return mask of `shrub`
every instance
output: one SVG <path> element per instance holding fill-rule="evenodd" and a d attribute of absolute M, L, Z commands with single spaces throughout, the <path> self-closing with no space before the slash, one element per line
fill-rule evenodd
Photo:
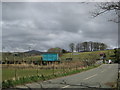
<path fill-rule="evenodd" d="M 13 87 L 14 86 L 14 82 L 11 80 L 6 80 L 8 81 L 3 81 L 2 83 L 2 87 L 5 88 Z"/>

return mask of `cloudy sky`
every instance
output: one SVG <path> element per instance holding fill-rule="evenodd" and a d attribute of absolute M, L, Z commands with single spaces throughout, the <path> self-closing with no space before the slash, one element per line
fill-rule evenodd
<path fill-rule="evenodd" d="M 85 41 L 94 41 L 106 43 L 109 47 L 109 48 L 113 48 L 116 47 L 118 40 L 118 26 L 116 23 L 107 21 L 110 19 L 115 17 L 113 16 L 115 16 L 114 12 L 109 12 L 102 15 L 98 17 L 94 18 L 91 16 L 91 12 L 93 12 L 97 7 L 96 8 L 96 3 L 88 3 L 62 2 L 57 2 L 59 3 L 51 2 L 23 2 L 19 3 L 11 2 L 3 2 L 2 5 L 2 43 L 4 47 L 4 51 L 24 51 L 28 50 L 29 46 L 32 49 L 41 51 L 45 51 L 50 48 L 58 47 L 63 48 L 69 50 L 69 44 L 73 42 L 74 44 L 79 43 Z"/>

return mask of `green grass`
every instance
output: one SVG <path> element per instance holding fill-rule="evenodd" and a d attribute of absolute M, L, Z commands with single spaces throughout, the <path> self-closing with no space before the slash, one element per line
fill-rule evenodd
<path fill-rule="evenodd" d="M 105 51 L 100 51 L 86 52 L 81 52 L 77 53 L 80 55 L 72 55 L 72 53 L 68 53 L 64 54 L 60 57 L 62 59 L 60 60 L 65 60 L 65 58 L 67 58 L 72 57 L 74 61 L 75 60 L 79 60 L 77 61 L 85 60 L 86 60 L 86 59 L 90 61 L 91 60 L 101 59 L 100 58 L 100 53 L 105 53 L 106 55 L 106 59 L 109 59 L 110 57 L 110 55 L 114 55 L 114 50 L 103 50 Z"/>
<path fill-rule="evenodd" d="M 28 83 L 33 82 L 44 80 L 48 80 L 53 78 L 65 76 L 73 74 L 80 73 L 80 72 L 88 70 L 99 66 L 99 65 L 95 66 L 90 66 L 84 69 L 75 70 L 69 71 L 65 73 L 64 73 L 55 74 L 53 75 L 48 72 L 50 74 L 39 75 L 41 76 L 37 75 L 26 77 L 22 77 L 18 79 L 14 80 L 7 80 L 2 82 L 2 87 L 5 88 L 13 87 L 17 85 Z"/>
<path fill-rule="evenodd" d="M 81 52 L 77 53 L 80 55 L 75 55 L 71 56 L 73 55 L 71 53 L 67 53 L 63 54 L 60 58 L 62 59 L 60 60 L 65 60 L 65 58 L 69 57 L 73 57 L 73 59 L 76 60 L 81 60 L 90 59 L 88 60 L 96 59 L 100 58 L 99 54 L 101 53 L 99 52 L 103 52 L 106 53 L 107 57 L 107 59 L 108 59 L 110 55 L 114 55 L 114 50 L 102 50 L 104 51 L 100 51 L 86 52 Z M 7 53 L 3 53 L 2 58 L 3 61 L 6 60 L 6 56 L 7 58 L 7 60 L 11 60 L 20 61 L 24 60 L 27 61 L 41 61 L 41 56 L 40 55 L 34 56 L 27 56 L 29 55 L 23 56 L 21 53 L 20 56 L 14 56 L 11 54 Z"/>
<path fill-rule="evenodd" d="M 4 61 L 6 60 L 10 61 L 8 60 L 13 61 L 41 61 L 41 56 L 40 55 L 32 56 L 14 56 L 10 54 L 10 55 L 6 53 L 5 52 L 2 56 L 2 60 Z"/>
<path fill-rule="evenodd" d="M 54 69 L 54 74 L 56 75 L 53 75 L 53 69 L 38 69 L 40 70 L 33 68 L 23 68 L 25 69 L 19 68 L 11 68 L 13 67 L 6 68 L 2 68 L 2 80 L 5 81 L 7 80 L 7 82 L 3 82 L 6 88 L 7 87 L 12 86 L 20 84 L 22 84 L 35 81 L 54 78 L 57 77 L 59 77 L 73 74 L 81 72 L 87 70 L 97 67 L 95 66 L 90 66 L 84 69 L 80 69 L 76 68 L 75 67 L 77 64 L 79 67 L 79 63 L 81 65 L 80 61 L 88 60 L 89 62 L 94 61 L 97 59 L 101 59 L 100 58 L 99 54 L 102 52 L 106 53 L 106 59 L 109 59 L 110 57 L 110 55 L 114 55 L 114 50 L 107 50 L 103 51 L 99 51 L 87 52 L 83 52 L 77 53 L 80 55 L 73 55 L 70 53 L 66 53 L 64 54 L 60 57 L 62 62 L 64 62 L 66 58 L 73 57 L 73 60 L 70 62 L 72 66 L 72 69 L 70 69 L 69 68 L 69 64 L 64 64 L 64 69 Z M 31 60 L 29 61 L 35 61 L 35 60 L 39 61 L 41 57 L 42 56 L 27 56 L 25 57 L 24 58 L 25 61 Z M 13 60 L 13 56 L 9 55 L 3 55 L 3 60 L 5 60 L 5 57 L 9 57 L 6 59 L 10 60 Z M 15 55 L 15 60 L 22 60 L 23 58 L 21 55 L 20 57 L 16 56 Z M 15 71 L 16 73 L 16 77 L 18 77 L 21 79 L 19 80 L 15 80 L 15 81 L 11 79 L 15 78 Z M 45 77 L 43 78 L 42 76 L 42 79 L 36 75 L 42 75 Z M 58 73 L 59 71 L 59 75 Z M 70 67 L 71 68 L 71 65 Z M 73 68 L 74 67 L 74 70 Z"/>
<path fill-rule="evenodd" d="M 65 72 L 63 73 L 68 72 L 75 70 L 78 70 L 78 66 L 77 69 L 75 66 L 73 69 L 73 66 L 70 70 L 69 67 L 66 67 L 65 69 L 65 67 L 61 69 L 53 69 L 55 70 L 51 69 L 40 69 L 30 68 L 22 69 L 18 68 L 20 69 L 14 68 L 3 68 L 2 73 L 2 81 L 7 80 L 8 80 L 12 79 L 16 77 L 16 78 L 20 77 L 18 78 L 22 77 L 25 77 L 39 75 L 50 75 L 58 73 L 60 73 Z"/>
<path fill-rule="evenodd" d="M 76 70 L 79 68 L 77 67 L 78 68 L 74 67 L 74 69 L 72 66 L 72 69 L 68 69 L 70 68 L 68 67 L 65 68 L 65 67 L 61 69 L 53 69 L 55 70 L 51 69 L 39 69 L 31 68 L 27 69 L 29 68 L 24 69 L 10 68 L 3 68 L 2 73 L 2 80 L 5 81 L 3 80 L 8 80 L 12 79 L 16 77 L 25 77 L 39 75 L 50 75 L 58 73 L 66 72 L 70 72 L 70 70 Z"/>
<path fill-rule="evenodd" d="M 114 55 L 114 50 L 105 50 L 103 51 L 99 51 L 87 52 L 83 52 L 77 53 L 80 55 L 73 55 L 73 61 L 71 61 L 71 63 L 74 62 L 73 63 L 77 61 L 82 61 L 87 59 L 88 61 L 92 61 L 100 58 L 99 54 L 102 52 L 106 53 L 107 56 L 106 59 L 109 59 L 110 55 Z M 36 75 L 37 73 L 37 69 L 31 68 L 27 69 L 17 69 L 16 73 L 17 72 L 16 76 L 17 74 L 17 77 L 21 77 L 26 76 Z M 15 77 L 15 67 L 14 69 L 12 68 L 3 68 L 2 73 L 2 79 L 5 80 L 11 79 Z M 38 71 L 40 72 L 37 74 L 44 74 L 42 75 L 52 74 L 53 72 L 53 70 L 52 69 L 48 70 L 44 69 L 39 69 Z M 23 59 L 28 60 L 35 60 L 40 59 L 41 56 L 28 56 L 30 57 L 26 57 Z M 63 60 L 64 62 L 65 58 L 71 57 L 72 54 L 70 53 L 66 53 L 64 54 L 60 57 L 62 62 Z M 56 69 L 55 68 L 55 73 L 58 72 L 60 72 L 64 70 L 62 69 L 58 69 L 60 70 Z M 19 59 L 22 58 L 21 56 Z M 67 68 L 66 69 L 67 71 Z"/>
<path fill-rule="evenodd" d="M 41 74 L 46 75 L 53 74 L 53 69 L 48 70 L 50 69 L 45 70 L 47 69 L 42 69 L 36 70 L 38 69 L 34 69 L 30 68 L 32 69 L 28 68 L 30 69 L 16 69 L 16 77 L 22 77 L 27 76 L 25 77 L 29 76 L 33 76 L 38 74 L 41 75 L 43 75 Z M 4 68 L 2 71 L 2 80 L 8 80 L 14 78 L 15 78 L 15 69 L 11 68 Z M 60 69 L 54 69 L 54 73 L 56 73 L 64 70 Z"/>

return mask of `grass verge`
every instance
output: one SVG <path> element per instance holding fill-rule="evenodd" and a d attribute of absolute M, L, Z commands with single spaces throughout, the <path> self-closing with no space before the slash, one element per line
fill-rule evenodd
<path fill-rule="evenodd" d="M 51 79 L 59 77 L 61 77 L 74 74 L 89 70 L 97 67 L 101 65 L 92 65 L 94 66 L 89 66 L 83 69 L 73 70 L 68 72 L 53 74 L 55 75 L 51 74 L 53 75 L 39 75 L 24 77 L 22 77 L 15 80 L 6 80 L 2 82 L 2 88 L 9 88 L 17 86 L 15 85 L 20 85 L 33 82 L 42 81 Z"/>

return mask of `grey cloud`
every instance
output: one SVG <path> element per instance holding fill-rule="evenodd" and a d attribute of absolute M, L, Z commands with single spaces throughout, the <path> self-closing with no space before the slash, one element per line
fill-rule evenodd
<path fill-rule="evenodd" d="M 109 22 L 107 22 L 107 17 L 113 17 L 113 13 L 112 15 L 108 14 L 101 16 L 97 18 L 91 18 L 90 11 L 94 10 L 95 6 L 94 8 L 95 3 L 84 4 L 78 3 L 53 3 L 55 2 L 47 3 L 35 3 L 31 2 L 23 3 L 14 3 L 4 2 L 2 6 L 3 15 L 3 33 L 2 31 L 3 37 L 3 44 L 10 52 L 13 48 L 16 50 L 27 50 L 30 45 L 32 49 L 36 49 L 44 51 L 52 47 L 60 47 L 65 49 L 69 49 L 68 45 L 72 42 L 76 43 L 84 41 L 100 41 L 105 42 L 114 47 L 116 42 L 112 43 L 111 41 L 115 41 L 117 37 L 117 25 L 113 23 Z"/>

